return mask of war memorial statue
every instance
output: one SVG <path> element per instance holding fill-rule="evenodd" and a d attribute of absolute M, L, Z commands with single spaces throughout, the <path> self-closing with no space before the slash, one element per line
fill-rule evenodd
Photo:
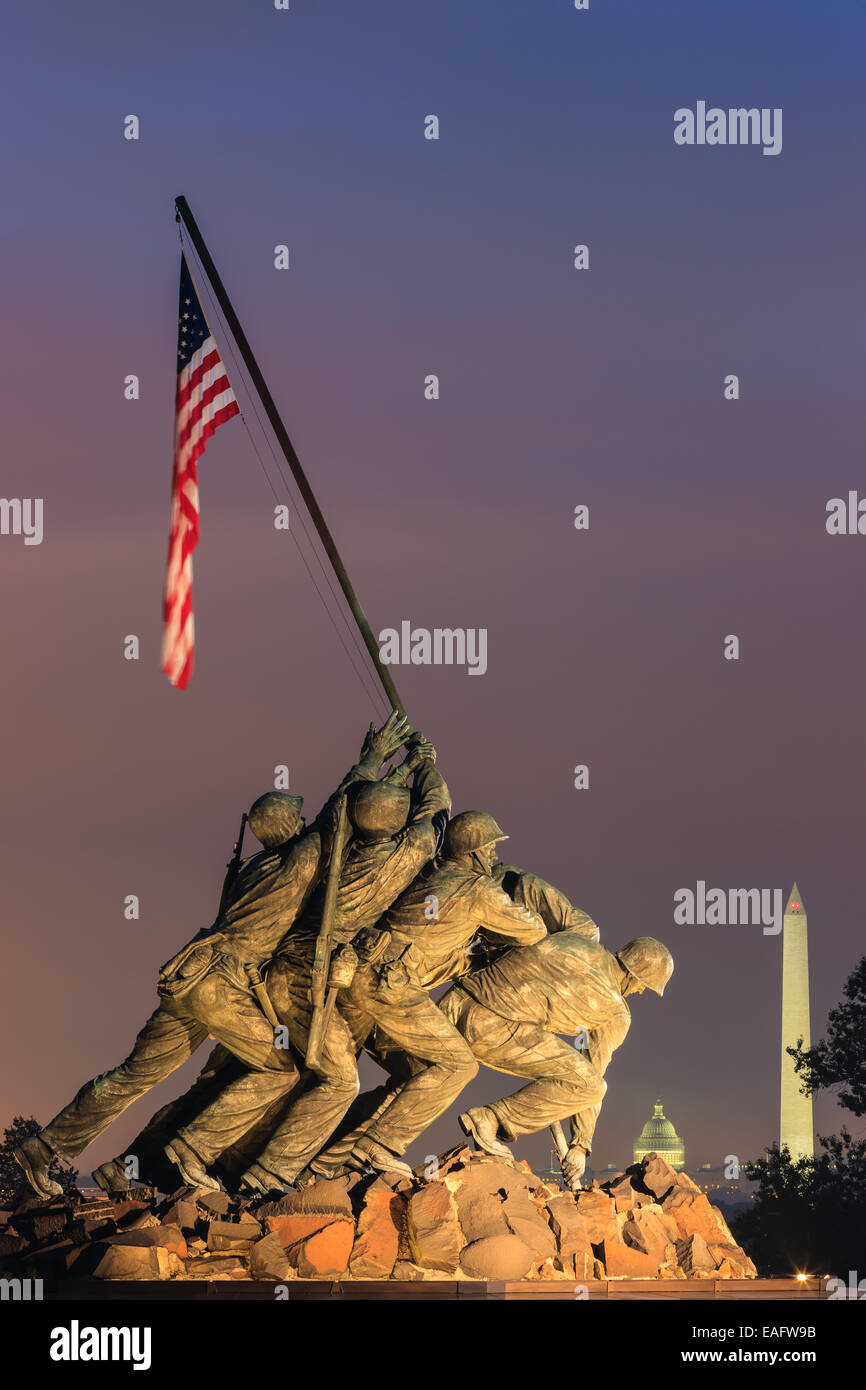
<path fill-rule="evenodd" d="M 239 1181 L 240 1190 L 264 1195 L 289 1190 L 301 1178 L 362 1167 L 412 1180 L 403 1153 L 455 1101 L 481 1064 L 532 1080 L 514 1096 L 460 1115 L 463 1130 L 488 1154 L 510 1156 L 505 1142 L 570 1117 L 574 1136 L 562 1169 L 569 1185 L 579 1187 L 606 1084 L 603 1075 L 631 1020 L 625 998 L 649 985 L 661 995 L 674 964 L 664 945 L 640 937 L 613 955 L 599 944 L 596 924 L 541 878 L 496 863 L 498 843 L 507 838 L 489 814 L 467 810 L 449 819 L 451 799 L 432 746 L 395 712 L 379 730 L 369 729 L 358 760 L 308 828 L 304 823 L 301 798 L 273 791 L 257 798 L 247 819 L 263 850 L 233 867 L 224 886 L 218 917 L 160 969 L 159 1002 L 123 1064 L 89 1081 L 40 1133 L 24 1140 L 14 1152 L 36 1194 L 47 1199 L 59 1194 L 47 1171 L 53 1158 L 74 1159 L 130 1105 L 184 1063 L 209 1035 L 244 1067 L 171 1135 L 163 1149 L 185 1184 L 218 1190 L 211 1166 L 282 1101 L 281 1116 Z M 385 1093 L 350 1113 L 359 1091 L 357 1056 L 365 1046 L 392 1074 Z M 93 1177 L 109 1193 L 129 1186 L 120 1158 L 98 1168 Z M 324 939 L 328 976 L 317 1006 L 314 978 Z M 429 991 L 452 980 L 452 989 L 436 1004 Z M 402 746 L 406 759 L 381 776 L 384 766 Z M 584 1048 L 559 1036 L 584 1032 Z M 349 1111 L 350 1125 L 335 1134 Z"/>

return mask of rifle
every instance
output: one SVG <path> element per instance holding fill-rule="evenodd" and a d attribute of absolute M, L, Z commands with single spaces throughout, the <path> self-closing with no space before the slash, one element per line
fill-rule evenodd
<path fill-rule="evenodd" d="M 221 917 L 226 906 L 231 891 L 239 875 L 243 860 L 243 841 L 248 817 L 246 811 L 242 815 L 238 835 L 233 847 L 233 856 L 227 864 L 227 870 L 224 880 L 218 913 L 218 917 Z"/>
<path fill-rule="evenodd" d="M 321 924 L 316 943 L 310 995 L 313 1008 L 306 1053 L 306 1064 L 313 1071 L 320 1066 L 325 1032 L 337 990 L 336 986 L 328 987 L 333 940 L 333 935 L 336 901 L 343 855 L 349 832 L 345 792 L 337 802 L 335 827 L 328 870 Z"/>

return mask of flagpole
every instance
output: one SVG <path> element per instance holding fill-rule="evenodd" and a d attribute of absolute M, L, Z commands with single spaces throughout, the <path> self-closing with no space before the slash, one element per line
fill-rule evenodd
<path fill-rule="evenodd" d="M 376 641 L 338 550 L 253 353 L 185 197 L 180 194 L 175 201 L 177 220 L 183 223 L 211 285 L 218 303 L 318 533 L 355 620 L 393 710 L 404 715 L 405 711 L 390 672 L 381 661 Z"/>

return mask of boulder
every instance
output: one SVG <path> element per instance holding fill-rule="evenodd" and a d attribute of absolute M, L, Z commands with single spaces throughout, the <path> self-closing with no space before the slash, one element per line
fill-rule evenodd
<path fill-rule="evenodd" d="M 602 1190 L 594 1188 L 582 1191 L 576 1195 L 577 1210 L 585 1222 L 588 1239 L 593 1243 L 600 1243 L 607 1239 L 616 1239 L 617 1230 L 614 1200 Z"/>
<path fill-rule="evenodd" d="M 345 1178 L 332 1179 L 319 1179 L 300 1190 L 288 1193 L 276 1199 L 258 1203 L 251 1209 L 258 1220 L 265 1221 L 268 1217 L 295 1214 L 324 1214 L 352 1216 L 352 1207 L 349 1192 L 350 1182 Z"/>
<path fill-rule="evenodd" d="M 265 1228 L 267 1232 L 276 1234 L 284 1248 L 289 1249 L 325 1227 L 337 1218 L 333 1213 L 316 1214 L 299 1212 L 295 1213 L 268 1215 L 265 1219 Z"/>
<path fill-rule="evenodd" d="M 460 1268 L 467 1278 L 503 1281 L 522 1280 L 529 1272 L 534 1262 L 533 1253 L 518 1235 L 511 1234 L 484 1238 L 471 1243 L 463 1251 L 460 1258 Z"/>
<path fill-rule="evenodd" d="M 406 1229 L 413 1262 L 424 1268 L 440 1270 L 447 1273 L 456 1273 L 464 1240 L 458 1220 L 454 1197 L 445 1182 L 435 1181 L 415 1192 L 408 1200 Z"/>
<path fill-rule="evenodd" d="M 533 1257 L 533 1265 L 552 1259 L 558 1250 L 556 1238 L 548 1223 L 536 1213 L 531 1217 L 527 1215 L 517 1215 L 507 1210 L 508 1203 L 505 1203 L 506 1215 L 511 1232 L 519 1237 L 530 1251 Z"/>
<path fill-rule="evenodd" d="M 400 1260 L 395 1265 L 391 1277 L 394 1280 L 416 1282 L 425 1281 L 443 1281 L 454 1277 L 445 1272 L 423 1268 L 407 1260 Z"/>
<path fill-rule="evenodd" d="M 654 1257 L 659 1264 L 665 1260 L 667 1248 L 681 1238 L 681 1233 L 672 1217 L 665 1214 L 660 1206 L 653 1204 L 634 1209 L 628 1213 L 621 1227 L 621 1237 L 624 1243 Z"/>
<path fill-rule="evenodd" d="M 272 1233 L 262 1237 L 251 1245 L 249 1253 L 249 1269 L 251 1278 L 255 1280 L 283 1282 L 296 1276 L 285 1251 L 276 1234 Z"/>
<path fill-rule="evenodd" d="M 206 1255 L 188 1260 L 185 1267 L 186 1276 L 191 1279 L 212 1281 L 217 1280 L 245 1280 L 249 1278 L 247 1266 L 243 1257 L 228 1255 Z"/>
<path fill-rule="evenodd" d="M 305 1240 L 298 1248 L 296 1257 L 292 1251 L 291 1258 L 302 1278 L 338 1277 L 346 1272 L 353 1245 L 355 1230 L 352 1220 L 336 1219 Z"/>
<path fill-rule="evenodd" d="M 200 1188 L 195 1190 L 195 1200 L 199 1207 L 203 1208 L 206 1214 L 212 1217 L 223 1217 L 229 1212 L 232 1206 L 232 1199 L 225 1191 L 214 1191 Z"/>
<path fill-rule="evenodd" d="M 675 1222 L 682 1238 L 693 1234 L 700 1234 L 707 1243 L 725 1244 L 736 1247 L 736 1242 L 721 1212 L 710 1203 L 706 1195 L 700 1192 L 693 1194 L 679 1189 L 665 1208 Z"/>
<path fill-rule="evenodd" d="M 181 1258 L 186 1258 L 188 1251 L 186 1239 L 178 1227 L 156 1224 L 123 1231 L 106 1237 L 104 1243 L 111 1246 L 148 1247 L 161 1247 Z"/>
<path fill-rule="evenodd" d="M 262 1230 L 259 1222 L 245 1215 L 240 1222 L 212 1221 L 208 1228 L 207 1248 L 213 1252 L 238 1253 L 249 1250 L 261 1238 Z"/>
<path fill-rule="evenodd" d="M 188 1197 L 181 1197 L 175 1199 L 171 1199 L 159 1209 L 159 1218 L 164 1224 L 176 1226 L 185 1232 L 190 1233 L 194 1232 L 199 1218 L 199 1213 L 196 1203 Z"/>
<path fill-rule="evenodd" d="M 93 1278 L 107 1280 L 153 1280 L 168 1279 L 184 1272 L 184 1265 L 177 1255 L 160 1245 L 142 1245 L 114 1244 L 94 1247 L 101 1254 L 91 1272 Z"/>
<path fill-rule="evenodd" d="M 455 1197 L 458 1219 L 465 1243 L 491 1236 L 509 1234 L 509 1227 L 504 1210 L 502 1199 L 498 1193 L 490 1193 L 472 1188 L 458 1188 Z"/>
<path fill-rule="evenodd" d="M 672 1167 L 654 1152 L 645 1156 L 639 1165 L 635 1165 L 635 1169 L 641 1169 L 639 1179 L 643 1187 L 650 1192 L 658 1203 L 662 1204 L 665 1198 L 676 1186 L 678 1174 Z"/>
<path fill-rule="evenodd" d="M 701 1270 L 708 1273 L 715 1271 L 716 1263 L 709 1251 L 706 1241 L 700 1234 L 694 1233 L 676 1243 L 676 1255 L 679 1266 L 688 1277 Z"/>
<path fill-rule="evenodd" d="M 407 1200 L 383 1184 L 375 1183 L 367 1190 L 357 1226 L 357 1233 L 349 1263 L 349 1270 L 352 1277 L 366 1279 L 389 1278 L 397 1259 L 401 1231 L 405 1222 Z"/>
<path fill-rule="evenodd" d="M 591 1250 L 586 1221 L 572 1193 L 567 1193 L 552 1198 L 547 1205 L 552 1230 L 557 1241 L 559 1255 L 567 1257 L 574 1256 L 577 1252 L 591 1254 Z"/>
<path fill-rule="evenodd" d="M 608 1279 L 630 1278 L 645 1279 L 654 1279 L 658 1277 L 658 1261 L 651 1255 L 645 1253 L 616 1239 L 606 1239 L 603 1243 L 603 1259 L 605 1275 Z"/>

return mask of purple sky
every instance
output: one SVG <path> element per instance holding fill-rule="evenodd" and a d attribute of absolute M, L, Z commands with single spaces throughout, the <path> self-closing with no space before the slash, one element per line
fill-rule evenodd
<path fill-rule="evenodd" d="M 174 692 L 159 672 L 160 598 L 167 540 L 178 253 L 172 198 L 188 196 L 376 631 L 391 625 L 487 627 L 488 674 L 430 667 L 394 671 L 410 717 L 435 741 L 457 810 L 483 806 L 509 831 L 508 858 L 549 878 L 598 921 L 605 945 L 652 933 L 670 945 L 678 965 L 666 997 L 635 1000 L 632 1032 L 611 1065 L 594 1161 L 622 1163 L 659 1093 L 694 1163 L 753 1156 L 778 1135 L 781 942 L 755 927 L 674 926 L 673 895 L 682 886 L 800 888 L 809 916 L 815 1036 L 863 949 L 863 538 L 826 535 L 825 502 L 864 485 L 862 462 L 862 8 L 774 0 L 595 4 L 585 13 L 550 3 L 298 4 L 286 14 L 239 4 L 159 1 L 142 8 L 48 4 L 8 17 L 4 176 L 4 497 L 44 497 L 44 544 L 1 535 L 4 753 L 0 839 L 6 926 L 0 1124 L 21 1111 L 47 1121 L 85 1079 L 121 1060 L 152 1007 L 156 968 L 213 915 L 238 816 L 284 762 L 311 815 L 354 759 L 371 711 L 288 536 L 272 529 L 272 500 L 244 425 L 235 419 L 211 441 L 201 466 L 202 540 L 194 562 L 198 665 L 188 692 Z M 676 147 L 673 111 L 697 103 L 784 108 L 784 150 Z M 195 1064 L 137 1105 L 80 1160 L 82 1170 L 121 1150 L 151 1111 L 186 1084 Z M 458 1139 L 451 1114 L 416 1146 L 420 1157 Z M 468 1093 L 477 1104 L 512 1085 L 484 1071 Z M 838 1129 L 840 1112 L 827 1097 L 815 1105 L 819 1132 Z M 572 269 L 574 243 L 590 244 L 590 271 Z M 517 1150 L 540 1162 L 550 1147 L 542 1135 Z M 722 660 L 725 634 L 741 637 L 740 662 Z M 741 400 L 722 400 L 726 373 L 740 374 Z M 589 764 L 590 790 L 572 789 L 574 764 Z M 141 637 L 141 661 L 122 659 L 127 633 Z M 126 374 L 141 376 L 141 400 L 122 399 Z M 273 270 L 273 246 L 286 242 L 292 269 Z M 424 376 L 440 375 L 441 400 L 424 401 Z M 123 898 L 138 893 L 142 919 L 124 921 Z M 590 506 L 590 531 L 573 530 L 575 504 Z M 439 142 L 422 139 L 428 112 L 441 119 Z M 121 136 L 128 113 L 142 121 L 137 144 Z"/>

